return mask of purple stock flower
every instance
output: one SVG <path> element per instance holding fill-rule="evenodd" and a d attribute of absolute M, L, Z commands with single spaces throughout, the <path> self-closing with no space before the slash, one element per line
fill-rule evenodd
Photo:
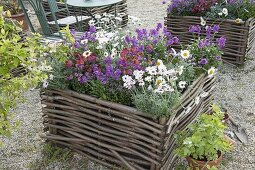
<path fill-rule="evenodd" d="M 108 65 L 112 64 L 112 58 L 108 56 L 108 57 L 105 58 L 104 61 L 105 64 Z"/>
<path fill-rule="evenodd" d="M 210 26 L 206 26 L 206 38 L 211 38 L 212 27 Z"/>
<path fill-rule="evenodd" d="M 221 37 L 219 38 L 218 39 L 217 37 L 216 42 L 219 48 L 224 48 L 225 47 L 226 39 L 227 38 Z"/>
<path fill-rule="evenodd" d="M 106 76 L 111 77 L 113 77 L 114 71 L 112 66 L 111 65 L 107 65 L 106 68 Z"/>
<path fill-rule="evenodd" d="M 125 41 L 128 45 L 131 41 L 129 36 L 128 36 L 125 37 Z"/>
<path fill-rule="evenodd" d="M 220 28 L 220 26 L 218 25 L 214 25 L 213 27 L 213 31 L 214 33 L 218 33 Z"/>
<path fill-rule="evenodd" d="M 73 37 L 76 33 L 75 29 L 70 29 L 70 32 Z"/>
<path fill-rule="evenodd" d="M 198 25 L 191 25 L 189 28 L 189 32 L 197 34 L 200 34 L 201 30 L 201 27 Z"/>
<path fill-rule="evenodd" d="M 163 30 L 163 34 L 167 37 L 171 37 L 171 33 L 167 31 L 167 28 L 164 28 Z"/>
<path fill-rule="evenodd" d="M 179 38 L 177 37 L 173 37 L 172 39 L 174 44 L 180 43 L 179 42 Z"/>
<path fill-rule="evenodd" d="M 68 76 L 67 75 L 67 80 L 72 80 L 73 79 L 73 75 L 72 74 Z"/>
<path fill-rule="evenodd" d="M 88 80 L 86 76 L 84 75 L 79 78 L 78 79 L 81 84 L 83 84 L 87 82 Z"/>
<path fill-rule="evenodd" d="M 158 37 L 158 31 L 156 29 L 152 29 L 151 31 L 150 29 L 150 35 L 156 37 Z"/>
<path fill-rule="evenodd" d="M 89 28 L 89 32 L 94 33 L 96 33 L 96 27 L 94 26 L 90 26 Z"/>
<path fill-rule="evenodd" d="M 208 39 L 202 39 L 204 40 L 200 40 L 198 44 L 198 48 L 200 48 L 200 49 L 205 47 L 209 45 L 210 45 L 210 40 Z"/>
<path fill-rule="evenodd" d="M 113 78 L 116 80 L 119 80 L 122 72 L 120 71 L 122 70 L 118 69 L 114 72 Z"/>
<path fill-rule="evenodd" d="M 208 64 L 208 60 L 206 58 L 202 58 L 199 63 L 199 64 L 204 65 Z"/>

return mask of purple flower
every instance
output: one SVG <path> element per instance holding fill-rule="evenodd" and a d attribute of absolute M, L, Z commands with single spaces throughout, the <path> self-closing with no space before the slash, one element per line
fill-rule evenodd
<path fill-rule="evenodd" d="M 122 72 L 120 71 L 122 70 L 118 69 L 114 72 L 113 78 L 116 80 L 119 80 Z"/>
<path fill-rule="evenodd" d="M 125 41 L 128 45 L 131 41 L 129 36 L 128 36 L 125 37 Z"/>
<path fill-rule="evenodd" d="M 208 39 L 203 39 L 205 40 L 200 40 L 198 44 L 198 48 L 202 49 L 203 48 L 209 45 L 210 45 L 210 40 Z"/>
<path fill-rule="evenodd" d="M 201 27 L 198 25 L 191 25 L 189 28 L 189 32 L 197 34 L 200 34 L 201 30 Z"/>
<path fill-rule="evenodd" d="M 73 37 L 76 33 L 75 29 L 70 29 L 70 32 Z"/>
<path fill-rule="evenodd" d="M 112 62 L 112 58 L 108 56 L 108 58 L 107 56 L 104 60 L 104 62 L 106 65 L 110 65 Z"/>
<path fill-rule="evenodd" d="M 216 56 L 215 59 L 217 61 L 221 61 L 221 56 Z"/>
<path fill-rule="evenodd" d="M 167 37 L 171 37 L 171 33 L 167 31 L 167 28 L 164 28 L 163 30 L 163 34 Z"/>
<path fill-rule="evenodd" d="M 208 64 L 208 60 L 206 58 L 202 58 L 199 63 L 199 64 L 204 65 Z"/>
<path fill-rule="evenodd" d="M 211 38 L 212 27 L 210 26 L 206 26 L 206 38 Z"/>
<path fill-rule="evenodd" d="M 156 29 L 158 31 L 162 28 L 162 24 L 160 23 L 158 23 Z"/>
<path fill-rule="evenodd" d="M 75 49 L 76 48 L 80 48 L 80 44 L 77 40 L 74 44 Z"/>
<path fill-rule="evenodd" d="M 225 47 L 226 39 L 227 38 L 221 37 L 219 38 L 218 39 L 217 37 L 216 42 L 219 48 L 221 48 L 221 49 Z"/>
<path fill-rule="evenodd" d="M 67 75 L 67 80 L 72 80 L 73 79 L 73 75 L 72 74 L 68 76 Z"/>
<path fill-rule="evenodd" d="M 151 31 L 150 29 L 150 35 L 156 37 L 158 37 L 158 31 L 156 29 L 152 29 Z"/>
<path fill-rule="evenodd" d="M 79 78 L 79 82 L 82 84 L 86 83 L 88 80 L 86 76 L 84 75 Z"/>
<path fill-rule="evenodd" d="M 96 27 L 94 26 L 90 26 L 89 28 L 89 32 L 94 33 L 96 33 Z"/>
<path fill-rule="evenodd" d="M 172 39 L 174 44 L 180 43 L 179 42 L 179 38 L 177 37 L 173 37 L 173 39 Z"/>
<path fill-rule="evenodd" d="M 114 71 L 112 66 L 111 65 L 107 65 L 106 68 L 106 76 L 111 77 L 113 77 Z"/>
<path fill-rule="evenodd" d="M 220 28 L 220 26 L 218 25 L 214 25 L 213 27 L 213 31 L 214 33 L 218 33 Z"/>

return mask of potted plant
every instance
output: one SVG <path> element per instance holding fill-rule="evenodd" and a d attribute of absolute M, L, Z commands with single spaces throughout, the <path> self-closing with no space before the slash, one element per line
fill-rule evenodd
<path fill-rule="evenodd" d="M 192 36 L 186 29 L 191 25 L 195 25 L 200 24 L 204 27 L 214 24 L 218 24 L 224 29 L 218 34 L 227 38 L 226 46 L 223 50 L 224 54 L 223 57 L 224 61 L 229 62 L 235 64 L 243 64 L 245 60 L 245 56 L 251 52 L 254 43 L 255 23 L 255 2 L 248 0 L 239 1 L 223 0 L 210 0 L 206 1 L 188 0 L 176 0 L 169 3 L 167 11 L 167 16 L 165 19 L 165 24 L 170 32 L 172 32 L 176 35 L 179 35 L 182 42 L 187 44 Z M 204 35 L 207 32 L 203 32 Z"/>
<path fill-rule="evenodd" d="M 18 22 L 21 26 L 23 30 L 23 31 L 27 31 L 28 29 L 28 25 L 26 21 L 24 12 L 22 10 L 19 5 L 18 1 L 16 0 L 0 0 L 0 5 L 3 6 L 4 13 L 3 14 L 5 17 L 10 18 Z"/>
<path fill-rule="evenodd" d="M 30 88 L 34 88 L 41 82 L 48 79 L 48 72 L 51 68 L 45 64 L 47 63 L 39 61 L 39 57 L 43 54 L 48 51 L 48 48 L 40 44 L 40 38 L 37 36 L 27 37 L 20 41 L 22 38 L 19 33 L 22 29 L 18 26 L 13 21 L 6 18 L 2 16 L 3 9 L 0 5 L 0 28 L 1 32 L 0 37 L 0 98 L 0 137 L 11 137 L 11 133 L 13 128 L 17 125 L 15 122 L 11 122 L 12 114 L 12 109 L 16 106 L 17 102 L 23 99 L 23 93 Z M 19 70 L 20 66 L 22 66 L 22 70 Z"/>
<path fill-rule="evenodd" d="M 222 122 L 221 118 L 217 115 L 213 114 L 212 115 L 208 114 L 203 114 L 198 117 L 196 122 L 188 126 L 187 131 L 180 131 L 176 136 L 177 140 L 177 144 L 176 153 L 181 157 L 186 158 L 190 167 L 195 170 L 197 169 L 202 170 L 207 170 L 213 167 L 218 167 L 220 164 L 222 159 L 222 155 L 226 152 L 230 151 L 231 145 L 225 137 L 224 130 L 226 127 Z"/>

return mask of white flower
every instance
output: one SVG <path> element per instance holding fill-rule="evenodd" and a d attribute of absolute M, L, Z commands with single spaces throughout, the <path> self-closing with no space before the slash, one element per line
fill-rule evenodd
<path fill-rule="evenodd" d="M 178 84 L 181 89 L 184 89 L 187 83 L 184 81 L 180 81 Z"/>
<path fill-rule="evenodd" d="M 90 26 L 94 26 L 95 25 L 95 21 L 92 19 L 91 20 L 90 19 L 88 23 Z"/>
<path fill-rule="evenodd" d="M 51 79 L 52 81 L 54 77 L 51 73 L 49 76 L 50 81 Z"/>
<path fill-rule="evenodd" d="M 158 59 L 156 63 L 157 66 L 159 67 L 163 65 L 164 65 L 162 60 Z"/>
<path fill-rule="evenodd" d="M 157 86 L 160 86 L 165 83 L 165 79 L 161 76 L 159 76 L 158 78 L 157 76 L 156 82 L 155 82 Z"/>
<path fill-rule="evenodd" d="M 85 44 L 89 41 L 86 39 L 85 40 L 81 40 L 81 44 Z"/>
<path fill-rule="evenodd" d="M 200 97 L 198 95 L 195 99 L 195 104 L 198 105 L 200 101 Z"/>
<path fill-rule="evenodd" d="M 159 87 L 153 91 L 155 92 L 153 93 L 157 93 L 161 94 L 165 92 L 163 88 Z"/>
<path fill-rule="evenodd" d="M 217 14 L 220 16 L 222 16 L 224 14 L 221 12 Z"/>
<path fill-rule="evenodd" d="M 242 21 L 242 19 L 238 18 L 234 21 L 237 23 L 241 23 Z"/>
<path fill-rule="evenodd" d="M 164 65 L 162 65 L 158 67 L 158 74 L 161 75 L 165 75 L 167 71 L 167 67 Z"/>
<path fill-rule="evenodd" d="M 227 8 L 223 8 L 222 12 L 226 17 L 228 14 L 228 9 Z"/>
<path fill-rule="evenodd" d="M 43 88 L 47 88 L 49 84 L 48 83 L 46 80 L 43 80 Z"/>
<path fill-rule="evenodd" d="M 155 66 L 150 66 L 152 67 L 148 67 L 144 70 L 146 70 L 146 72 L 149 72 L 147 73 L 153 76 L 157 74 L 157 67 Z"/>
<path fill-rule="evenodd" d="M 150 82 L 152 81 L 152 77 L 151 76 L 147 76 L 146 78 L 145 76 L 145 81 Z"/>
<path fill-rule="evenodd" d="M 206 21 L 202 18 L 204 17 L 200 17 L 202 27 L 203 26 L 207 25 L 206 24 Z"/>
<path fill-rule="evenodd" d="M 169 53 L 175 57 L 177 56 L 177 53 L 175 49 L 173 48 L 171 48 L 171 53 Z"/>
<path fill-rule="evenodd" d="M 104 57 L 108 57 L 109 55 L 109 53 L 108 52 L 104 52 Z"/>
<path fill-rule="evenodd" d="M 143 81 L 139 81 L 139 86 L 144 86 L 145 84 L 145 82 Z"/>
<path fill-rule="evenodd" d="M 172 78 L 171 76 L 171 80 L 175 81 L 179 79 L 178 78 L 177 76 L 173 76 Z"/>
<path fill-rule="evenodd" d="M 211 67 L 208 71 L 208 77 L 211 78 L 216 74 L 217 69 L 214 68 L 216 67 Z"/>
<path fill-rule="evenodd" d="M 209 94 L 208 92 L 203 92 L 200 96 L 203 98 L 207 97 Z"/>
<path fill-rule="evenodd" d="M 173 89 L 170 85 L 166 84 L 164 84 L 163 83 L 162 88 L 165 92 L 173 92 L 174 91 L 174 87 Z"/>
<path fill-rule="evenodd" d="M 123 81 L 126 82 L 130 82 L 132 79 L 132 77 L 128 75 L 124 75 L 122 78 Z"/>
<path fill-rule="evenodd" d="M 85 57 L 87 57 L 91 55 L 92 53 L 92 52 L 88 50 L 84 52 L 83 55 Z"/>
<path fill-rule="evenodd" d="M 176 75 L 176 71 L 173 69 L 169 69 L 171 70 L 167 70 L 164 75 L 165 76 L 172 76 Z"/>
<path fill-rule="evenodd" d="M 153 89 L 151 85 L 149 85 L 148 88 L 149 92 L 150 91 Z"/>
<path fill-rule="evenodd" d="M 181 50 L 181 57 L 184 59 L 188 59 L 190 56 L 190 52 L 187 50 Z"/>
<path fill-rule="evenodd" d="M 140 80 L 142 79 L 144 72 L 145 71 L 139 70 L 134 70 L 133 74 L 135 77 L 135 79 Z"/>

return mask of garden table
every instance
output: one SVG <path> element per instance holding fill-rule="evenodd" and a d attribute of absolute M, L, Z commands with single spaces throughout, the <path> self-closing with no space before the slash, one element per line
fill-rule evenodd
<path fill-rule="evenodd" d="M 66 4 L 70 6 L 82 8 L 87 11 L 90 16 L 94 19 L 96 20 L 96 19 L 91 10 L 91 8 L 96 7 L 111 6 L 115 6 L 115 16 L 116 14 L 116 4 L 122 1 L 123 0 L 67 0 L 66 3 Z"/>

